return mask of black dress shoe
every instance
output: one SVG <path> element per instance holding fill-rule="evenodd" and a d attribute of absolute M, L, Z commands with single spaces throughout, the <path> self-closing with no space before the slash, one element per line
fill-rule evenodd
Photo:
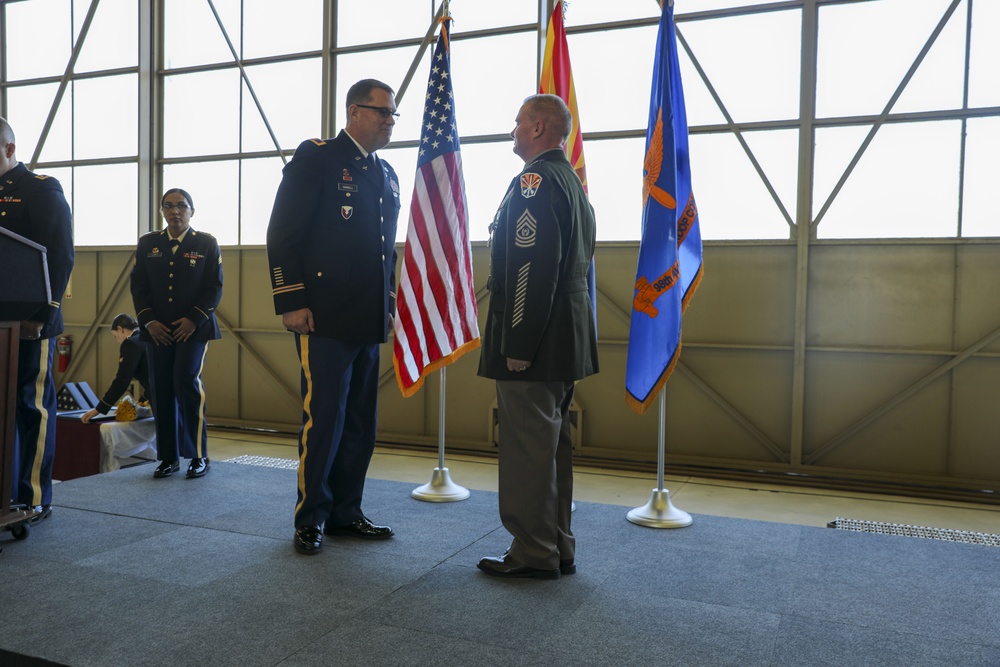
<path fill-rule="evenodd" d="M 574 560 L 560 560 L 560 565 L 559 569 L 561 575 L 571 575 L 576 573 L 576 568 Z"/>
<path fill-rule="evenodd" d="M 329 535 L 348 536 L 371 540 L 382 540 L 390 538 L 394 535 L 394 531 L 388 526 L 381 526 L 372 524 L 367 518 L 363 517 L 345 526 L 334 527 L 328 526 L 324 528 L 323 533 Z"/>
<path fill-rule="evenodd" d="M 26 522 L 30 525 L 35 525 L 51 515 L 52 510 L 50 505 L 40 505 L 33 508 L 34 511 L 38 513 L 29 518 Z"/>
<path fill-rule="evenodd" d="M 293 540 L 294 547 L 297 552 L 304 555 L 314 555 L 320 552 L 322 545 L 322 534 L 319 525 L 310 525 L 306 526 L 297 527 L 295 533 Z"/>
<path fill-rule="evenodd" d="M 186 475 L 189 478 L 194 478 L 204 476 L 210 468 L 210 460 L 207 458 L 195 458 L 191 460 Z"/>
<path fill-rule="evenodd" d="M 519 564 L 508 553 L 503 556 L 499 558 L 489 557 L 482 558 L 477 565 L 478 569 L 492 576 L 511 578 L 559 579 L 561 568 L 550 570 L 535 568 Z"/>
<path fill-rule="evenodd" d="M 162 461 L 154 472 L 154 478 L 162 478 L 167 477 L 178 471 L 180 466 L 178 461 Z"/>

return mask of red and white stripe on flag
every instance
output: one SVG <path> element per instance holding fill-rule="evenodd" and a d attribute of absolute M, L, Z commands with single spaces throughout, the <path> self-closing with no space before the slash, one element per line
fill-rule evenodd
<path fill-rule="evenodd" d="M 444 22 L 433 59 L 424 114 L 424 135 L 420 146 L 402 269 L 397 292 L 397 313 L 395 323 L 393 361 L 400 390 L 407 398 L 416 392 L 430 373 L 451 363 L 470 350 L 479 347 L 478 313 L 474 287 L 464 182 L 457 126 L 454 119 L 454 100 L 450 77 L 447 26 Z"/>

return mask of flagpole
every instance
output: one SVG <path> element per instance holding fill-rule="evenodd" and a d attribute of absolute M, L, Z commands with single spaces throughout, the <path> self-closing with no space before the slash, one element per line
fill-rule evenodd
<path fill-rule="evenodd" d="M 469 498 L 471 494 L 468 489 L 452 482 L 448 468 L 444 466 L 445 436 L 445 427 L 446 367 L 442 367 L 439 372 L 440 376 L 440 394 L 438 448 L 439 452 L 438 465 L 433 471 L 431 481 L 413 490 L 411 496 L 416 499 L 431 502 L 452 502 L 459 501 Z"/>
<path fill-rule="evenodd" d="M 688 513 L 674 507 L 670 500 L 669 491 L 664 488 L 666 406 L 666 389 L 661 389 L 659 399 L 658 454 L 658 473 L 657 477 L 658 485 L 652 492 L 649 502 L 644 506 L 635 508 L 627 513 L 627 518 L 630 522 L 640 525 L 656 528 L 679 528 L 688 526 L 694 521 Z"/>

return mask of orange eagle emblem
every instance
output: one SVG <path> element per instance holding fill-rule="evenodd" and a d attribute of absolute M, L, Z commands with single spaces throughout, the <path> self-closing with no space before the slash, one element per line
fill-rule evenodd
<path fill-rule="evenodd" d="M 643 208 L 645 208 L 650 194 L 659 203 L 667 209 L 676 209 L 677 203 L 672 195 L 656 185 L 662 168 L 663 154 L 663 134 L 662 107 L 658 112 L 657 120 L 652 138 L 644 160 L 643 197 Z"/>

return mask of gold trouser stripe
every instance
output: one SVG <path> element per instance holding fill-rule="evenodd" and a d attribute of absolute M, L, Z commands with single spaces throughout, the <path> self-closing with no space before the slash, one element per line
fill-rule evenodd
<path fill-rule="evenodd" d="M 306 497 L 305 469 L 305 462 L 308 446 L 308 438 L 313 422 L 311 410 L 311 404 L 313 389 L 313 384 L 311 374 L 309 352 L 309 343 L 310 337 L 306 335 L 300 335 L 300 359 L 303 373 L 306 383 L 307 390 L 303 402 L 305 412 L 307 416 L 306 422 L 303 427 L 300 439 L 300 456 L 298 470 L 298 487 L 301 498 L 295 509 L 296 514 L 300 509 Z"/>
<path fill-rule="evenodd" d="M 197 382 L 200 398 L 198 410 L 198 420 L 196 434 L 196 456 L 199 458 L 205 458 L 205 444 L 203 435 L 205 427 L 205 409 L 206 395 L 203 384 L 202 375 L 208 348 L 207 340 L 204 346 L 202 359 L 199 368 L 197 376 Z"/>
<path fill-rule="evenodd" d="M 31 475 L 32 497 L 32 505 L 42 505 L 41 469 L 45 453 L 49 421 L 53 416 L 48 413 L 44 405 L 44 395 L 48 373 L 50 339 L 41 339 L 40 346 L 39 370 L 35 383 L 35 406 L 41 416 L 38 435 L 36 441 Z"/>

